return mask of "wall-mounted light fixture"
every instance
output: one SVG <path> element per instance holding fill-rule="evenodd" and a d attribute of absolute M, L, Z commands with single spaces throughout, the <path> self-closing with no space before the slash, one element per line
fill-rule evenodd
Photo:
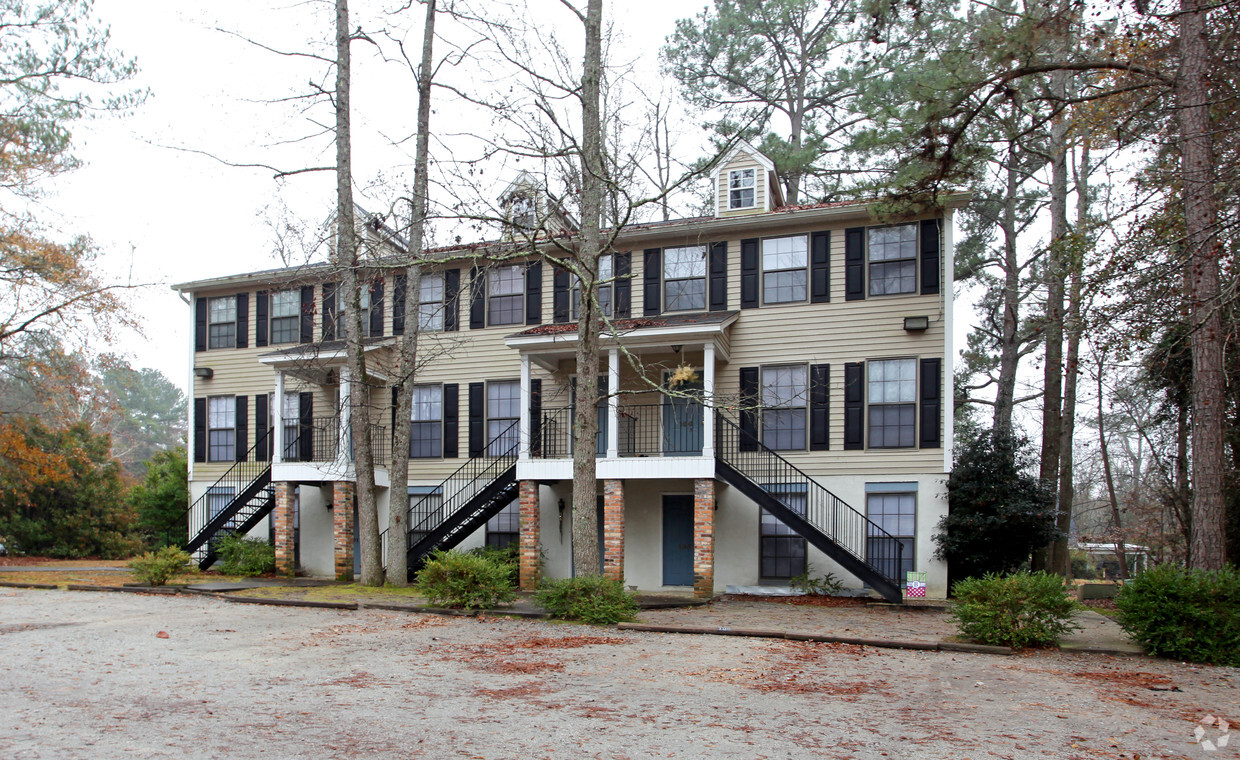
<path fill-rule="evenodd" d="M 209 367 L 194 367 L 193 373 L 196 378 L 203 379 L 211 379 L 213 376 L 213 369 Z"/>
<path fill-rule="evenodd" d="M 914 316 L 904 318 L 903 326 L 905 331 L 914 332 L 919 332 L 926 331 L 929 326 L 929 320 L 928 316 Z"/>

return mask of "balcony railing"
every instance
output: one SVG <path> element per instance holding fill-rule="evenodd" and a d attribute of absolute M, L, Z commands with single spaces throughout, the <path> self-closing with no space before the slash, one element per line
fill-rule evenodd
<path fill-rule="evenodd" d="M 701 456 L 703 448 L 703 412 L 701 404 L 677 399 L 658 404 L 621 404 L 618 410 L 618 455 L 625 457 Z M 534 430 L 531 457 L 550 459 L 571 457 L 577 437 L 573 431 L 573 407 L 543 409 Z M 599 407 L 599 428 L 595 448 L 596 456 L 606 456 L 608 411 L 606 407 Z"/>
<path fill-rule="evenodd" d="M 283 462 L 331 462 L 336 461 L 340 446 L 340 423 L 338 418 L 315 419 L 311 425 L 290 425 L 286 427 L 284 445 Z M 390 460 L 392 436 L 387 426 L 372 424 L 370 428 L 372 450 L 375 463 L 380 466 Z M 350 462 L 353 456 L 350 446 L 349 456 Z"/>

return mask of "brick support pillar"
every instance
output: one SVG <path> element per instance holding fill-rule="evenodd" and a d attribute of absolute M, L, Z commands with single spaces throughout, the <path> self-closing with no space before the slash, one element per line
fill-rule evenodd
<path fill-rule="evenodd" d="M 541 561 L 540 554 L 540 520 L 539 487 L 537 481 L 521 480 L 519 486 L 519 581 L 520 589 L 527 592 L 536 590 L 540 582 Z"/>
<path fill-rule="evenodd" d="M 713 479 L 696 479 L 694 487 L 694 596 L 700 598 L 709 598 L 713 597 L 714 581 L 714 527 L 715 505 L 715 483 Z"/>
<path fill-rule="evenodd" d="M 274 484 L 275 504 L 273 519 L 275 528 L 275 551 L 276 571 L 277 575 L 293 576 L 295 572 L 294 506 L 294 483 L 286 481 L 279 481 Z"/>
<path fill-rule="evenodd" d="M 334 559 L 336 579 L 342 581 L 352 581 L 354 568 L 354 540 L 353 507 L 355 488 L 354 482 L 338 481 L 333 484 L 331 494 L 333 509 L 333 529 Z"/>
<path fill-rule="evenodd" d="M 625 509 L 624 480 L 604 480 L 603 548 L 603 576 L 624 583 L 625 525 Z"/>

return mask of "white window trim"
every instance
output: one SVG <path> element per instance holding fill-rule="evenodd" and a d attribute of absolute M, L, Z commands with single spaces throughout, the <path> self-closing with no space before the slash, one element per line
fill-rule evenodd
<path fill-rule="evenodd" d="M 759 172 L 756 167 L 747 167 L 749 168 L 729 169 L 727 177 L 727 188 L 728 198 L 727 211 L 745 210 L 757 208 L 757 181 Z M 742 194 L 747 189 L 751 191 L 752 202 L 747 205 L 734 204 L 732 194 L 734 189 Z M 733 185 L 733 177 L 749 171 L 750 175 L 749 179 L 750 183 L 747 187 L 743 185 L 735 187 Z M 745 177 L 741 176 L 742 182 Z"/>

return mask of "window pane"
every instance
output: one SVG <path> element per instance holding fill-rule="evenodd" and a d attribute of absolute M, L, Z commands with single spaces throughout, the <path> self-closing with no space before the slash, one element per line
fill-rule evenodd
<path fill-rule="evenodd" d="M 805 405 L 807 401 L 806 365 L 762 367 L 762 405 L 766 407 L 778 406 Z"/>
<path fill-rule="evenodd" d="M 421 303 L 442 303 L 444 296 L 444 281 L 442 273 L 426 273 L 421 276 L 419 292 Z"/>
<path fill-rule="evenodd" d="M 872 262 L 917 258 L 917 231 L 915 223 L 890 227 L 880 227 L 868 229 L 869 244 L 868 249 L 868 259 Z"/>
<path fill-rule="evenodd" d="M 705 277 L 706 273 L 706 246 L 691 246 L 678 248 L 668 248 L 664 250 L 664 278 L 669 280 L 674 279 Z"/>
<path fill-rule="evenodd" d="M 705 298 L 706 284 L 704 279 L 683 280 L 667 281 L 666 286 L 666 311 L 687 310 L 700 310 L 705 308 Z"/>
<path fill-rule="evenodd" d="M 763 239 L 762 244 L 763 270 L 768 271 L 788 269 L 807 266 L 807 240 L 805 236 L 799 235 L 781 238 Z"/>
<path fill-rule="evenodd" d="M 271 317 L 293 317 L 298 316 L 300 308 L 300 293 L 297 291 L 282 291 L 271 294 Z"/>
<path fill-rule="evenodd" d="M 523 271 L 521 265 L 510 265 L 496 268 L 487 273 L 488 292 L 492 295 L 517 295 L 523 293 L 524 285 Z"/>
<path fill-rule="evenodd" d="M 802 301 L 806 300 L 807 282 L 807 272 L 803 269 L 780 272 L 769 272 L 764 275 L 764 291 L 763 295 L 764 303 L 770 304 Z"/>
<path fill-rule="evenodd" d="M 427 385 L 425 386 L 415 386 L 413 390 L 412 405 L 412 420 L 421 422 L 438 421 L 442 419 L 442 385 Z"/>
<path fill-rule="evenodd" d="M 499 325 L 520 324 L 523 320 L 523 295 L 506 295 L 504 296 L 492 296 L 489 300 L 489 306 L 488 325 Z"/>
<path fill-rule="evenodd" d="M 209 321 L 213 323 L 236 322 L 236 307 L 235 297 L 229 296 L 230 297 L 214 298 L 209 299 Z"/>
<path fill-rule="evenodd" d="M 898 261 L 900 262 L 874 263 L 870 264 L 870 277 L 869 294 L 874 295 L 879 295 L 909 293 L 915 292 L 916 284 L 916 263 L 912 261 Z"/>
<path fill-rule="evenodd" d="M 236 405 L 234 397 L 213 397 L 208 399 L 208 426 L 213 429 L 220 428 L 231 428 L 235 426 L 235 411 Z"/>

